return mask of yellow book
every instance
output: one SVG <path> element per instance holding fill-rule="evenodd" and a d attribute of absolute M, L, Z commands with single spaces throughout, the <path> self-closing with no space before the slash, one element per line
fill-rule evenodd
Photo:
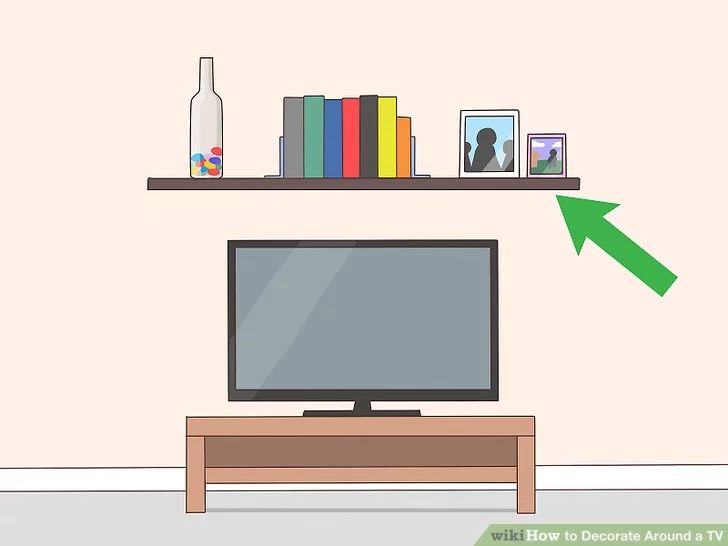
<path fill-rule="evenodd" d="M 397 175 L 397 101 L 396 97 L 378 97 L 378 176 L 381 178 L 395 178 Z"/>

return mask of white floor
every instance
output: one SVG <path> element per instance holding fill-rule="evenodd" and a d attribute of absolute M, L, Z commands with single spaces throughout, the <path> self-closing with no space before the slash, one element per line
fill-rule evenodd
<path fill-rule="evenodd" d="M 542 491 L 537 494 L 537 514 L 532 516 L 518 515 L 514 511 L 515 493 L 511 491 L 408 491 L 270 492 L 208 492 L 208 514 L 190 515 L 184 514 L 184 494 L 179 492 L 0 493 L 0 545 L 32 545 L 229 545 L 399 546 L 403 545 L 472 546 L 490 523 L 661 523 L 728 523 L 728 491 Z"/>
<path fill-rule="evenodd" d="M 619 465 L 540 465 L 536 467 L 536 481 L 538 490 L 653 490 L 664 489 L 677 490 L 728 489 L 728 465 L 710 464 L 696 464 L 688 465 L 668 464 L 638 465 L 623 464 Z M 127 467 L 97 468 L 0 468 L 0 492 L 29 491 L 41 492 L 46 491 L 183 491 L 185 486 L 185 469 L 181 467 Z M 394 484 L 390 486 L 381 484 L 376 488 L 394 488 L 427 489 L 436 488 L 453 489 L 452 484 Z M 264 489 L 281 490 L 317 488 L 312 485 L 299 486 L 283 485 L 257 485 L 246 488 L 257 490 Z M 327 489 L 372 489 L 368 484 L 323 485 Z M 210 485 L 207 490 L 245 490 L 246 486 L 233 484 L 229 485 Z M 485 489 L 513 489 L 515 484 L 485 484 Z M 483 484 L 459 484 L 457 488 L 483 489 Z"/>

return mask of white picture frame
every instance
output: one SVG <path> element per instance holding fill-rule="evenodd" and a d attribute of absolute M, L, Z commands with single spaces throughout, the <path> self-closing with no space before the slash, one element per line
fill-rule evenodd
<path fill-rule="evenodd" d="M 520 112 L 516 109 L 481 109 L 477 110 L 460 110 L 459 148 L 459 177 L 468 178 L 520 178 Z M 484 141 L 479 145 L 477 141 L 480 131 L 490 129 L 481 136 Z M 478 154 L 477 162 L 475 156 L 480 146 L 484 152 Z M 466 162 L 466 150 L 468 150 L 468 159 Z M 511 149 L 509 154 L 508 149 L 510 145 Z M 509 146 L 508 140 L 512 141 Z"/>

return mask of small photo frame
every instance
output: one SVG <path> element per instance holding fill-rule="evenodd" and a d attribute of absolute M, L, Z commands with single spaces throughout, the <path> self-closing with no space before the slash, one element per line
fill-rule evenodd
<path fill-rule="evenodd" d="M 527 176 L 537 178 L 559 178 L 566 177 L 566 134 L 560 133 L 546 133 L 542 134 L 527 134 L 527 166 L 528 164 Z"/>
<path fill-rule="evenodd" d="M 518 110 L 460 110 L 459 164 L 459 177 L 511 177 L 516 178 L 520 176 L 519 152 L 520 148 L 519 144 L 520 124 Z"/>

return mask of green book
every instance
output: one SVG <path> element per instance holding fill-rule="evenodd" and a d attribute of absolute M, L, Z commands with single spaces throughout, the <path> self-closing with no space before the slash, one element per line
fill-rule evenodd
<path fill-rule="evenodd" d="M 304 178 L 322 178 L 324 175 L 324 96 L 304 96 L 303 106 L 304 142 Z"/>

